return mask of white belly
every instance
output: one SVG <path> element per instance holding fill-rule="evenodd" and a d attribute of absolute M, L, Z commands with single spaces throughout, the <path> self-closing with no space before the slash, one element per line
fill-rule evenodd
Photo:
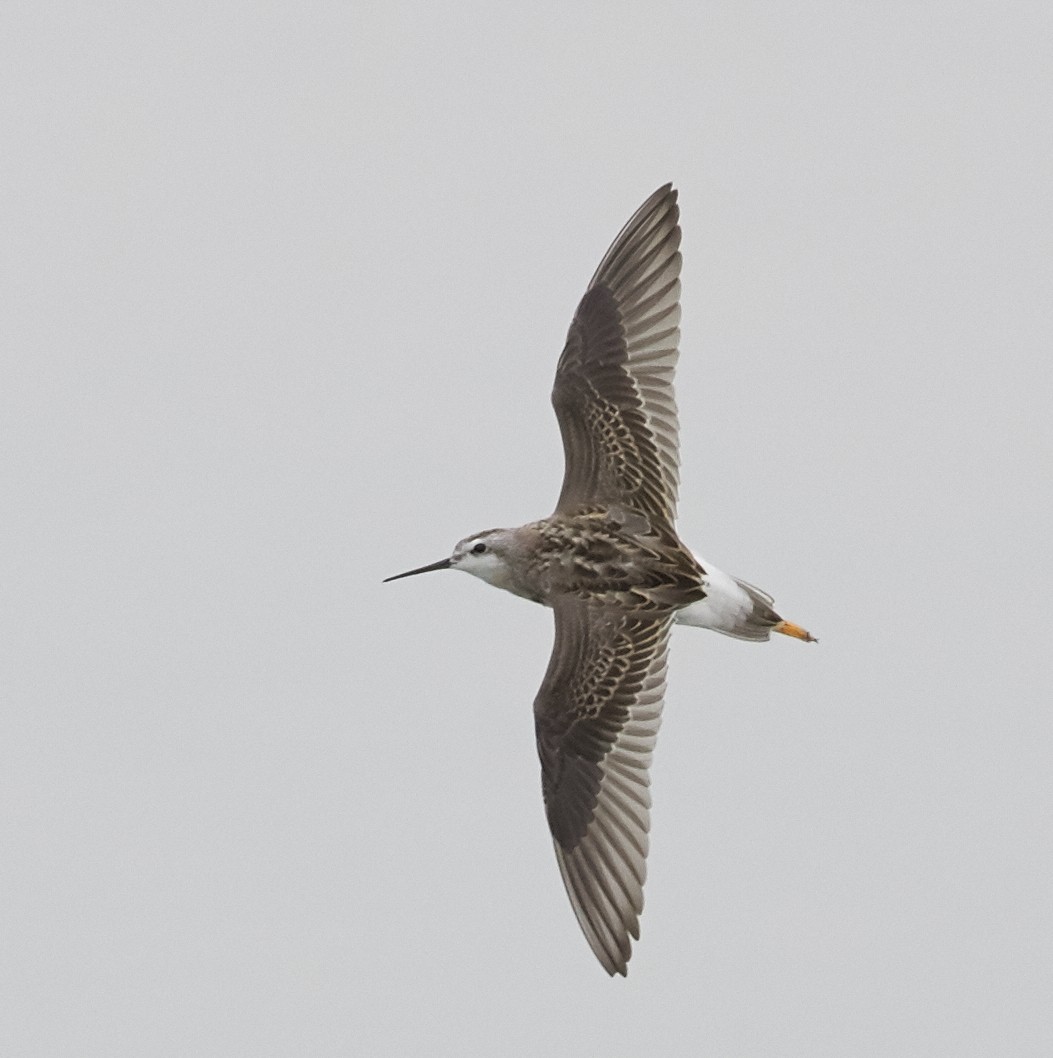
<path fill-rule="evenodd" d="M 771 629 L 780 619 L 771 607 L 772 598 L 760 590 L 721 571 L 699 558 L 700 565 L 706 570 L 705 585 L 706 597 L 679 610 L 675 619 L 677 623 L 710 629 L 737 638 L 755 641 L 765 641 L 769 639 Z"/>

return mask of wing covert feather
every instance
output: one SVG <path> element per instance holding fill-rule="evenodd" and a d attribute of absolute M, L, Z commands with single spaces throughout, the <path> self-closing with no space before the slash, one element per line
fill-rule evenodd
<path fill-rule="evenodd" d="M 577 919 L 592 949 L 609 974 L 624 973 L 631 951 L 630 939 L 639 937 L 638 917 L 642 911 L 650 812 L 649 767 L 661 717 L 671 616 L 632 613 L 567 597 L 555 604 L 555 643 L 547 672 L 535 702 L 535 719 L 545 807 L 560 870 Z"/>
<path fill-rule="evenodd" d="M 674 523 L 679 479 L 678 420 L 673 386 L 679 339 L 680 233 L 676 191 L 668 184 L 654 193 L 636 212 L 605 255 L 575 313 L 557 369 L 552 398 L 563 438 L 566 468 L 557 512 L 568 513 L 589 505 L 617 503 Z"/>

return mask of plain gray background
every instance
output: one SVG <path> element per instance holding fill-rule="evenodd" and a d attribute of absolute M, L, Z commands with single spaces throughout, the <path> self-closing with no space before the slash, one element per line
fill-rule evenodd
<path fill-rule="evenodd" d="M 360 1055 L 1047 1056 L 1053 1052 L 1053 816 L 1049 541 L 1053 319 L 1053 16 L 1048 3 L 724 3 L 574 4 L 6 4 L 2 32 L 2 600 L 0 1052 L 13 1056 Z M 643 198 L 668 179 L 680 187 L 684 230 L 681 532 L 709 560 L 774 592 L 781 611 L 822 639 L 756 646 L 679 628 L 653 778 L 655 807 L 644 929 L 626 980 L 608 980 L 587 949 L 562 891 L 541 807 L 530 707 L 550 652 L 551 615 L 454 573 L 381 586 L 381 577 L 442 557 L 466 533 L 547 515 L 558 492 L 563 460 L 548 394 L 567 323 L 604 249 Z"/>

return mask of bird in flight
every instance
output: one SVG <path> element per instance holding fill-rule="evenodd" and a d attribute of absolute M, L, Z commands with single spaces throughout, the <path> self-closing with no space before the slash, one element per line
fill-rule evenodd
<path fill-rule="evenodd" d="M 678 422 L 673 383 L 679 343 L 681 242 L 676 191 L 668 184 L 652 194 L 634 214 L 604 256 L 575 312 L 557 368 L 552 398 L 564 445 L 566 472 L 553 515 L 517 528 L 484 530 L 462 539 L 446 559 L 386 579 L 394 580 L 436 570 L 457 569 L 554 610 L 554 650 L 533 707 L 544 804 L 562 878 L 582 931 L 606 972 L 625 976 L 642 909 L 650 813 L 649 769 L 663 707 L 670 631 L 674 623 L 706 628 L 743 640 L 767 641 L 772 631 L 811 642 L 814 636 L 774 612 L 772 596 L 699 558 L 681 542 L 675 527 L 679 477 Z"/>

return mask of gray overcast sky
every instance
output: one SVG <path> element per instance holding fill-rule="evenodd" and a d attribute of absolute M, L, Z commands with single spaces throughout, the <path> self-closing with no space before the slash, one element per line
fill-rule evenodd
<path fill-rule="evenodd" d="M 13 1056 L 550 1055 L 1044 1057 L 1053 1053 L 1053 744 L 1049 634 L 1053 290 L 1053 11 L 1047 3 L 728 3 L 674 4 L 6 4 L 0 33 L 3 514 L 0 751 L 0 1053 Z M 822 639 L 757 646 L 678 628 L 656 761 L 648 902 L 628 980 L 608 980 L 586 947 L 562 891 L 542 812 L 530 707 L 550 653 L 551 615 L 462 575 L 444 574 L 382 586 L 381 577 L 442 557 L 467 532 L 547 515 L 558 492 L 563 460 L 547 393 L 569 318 L 604 249 L 642 199 L 666 179 L 680 187 L 684 230 L 681 532 L 702 555 L 773 592 L 781 611 Z"/>

